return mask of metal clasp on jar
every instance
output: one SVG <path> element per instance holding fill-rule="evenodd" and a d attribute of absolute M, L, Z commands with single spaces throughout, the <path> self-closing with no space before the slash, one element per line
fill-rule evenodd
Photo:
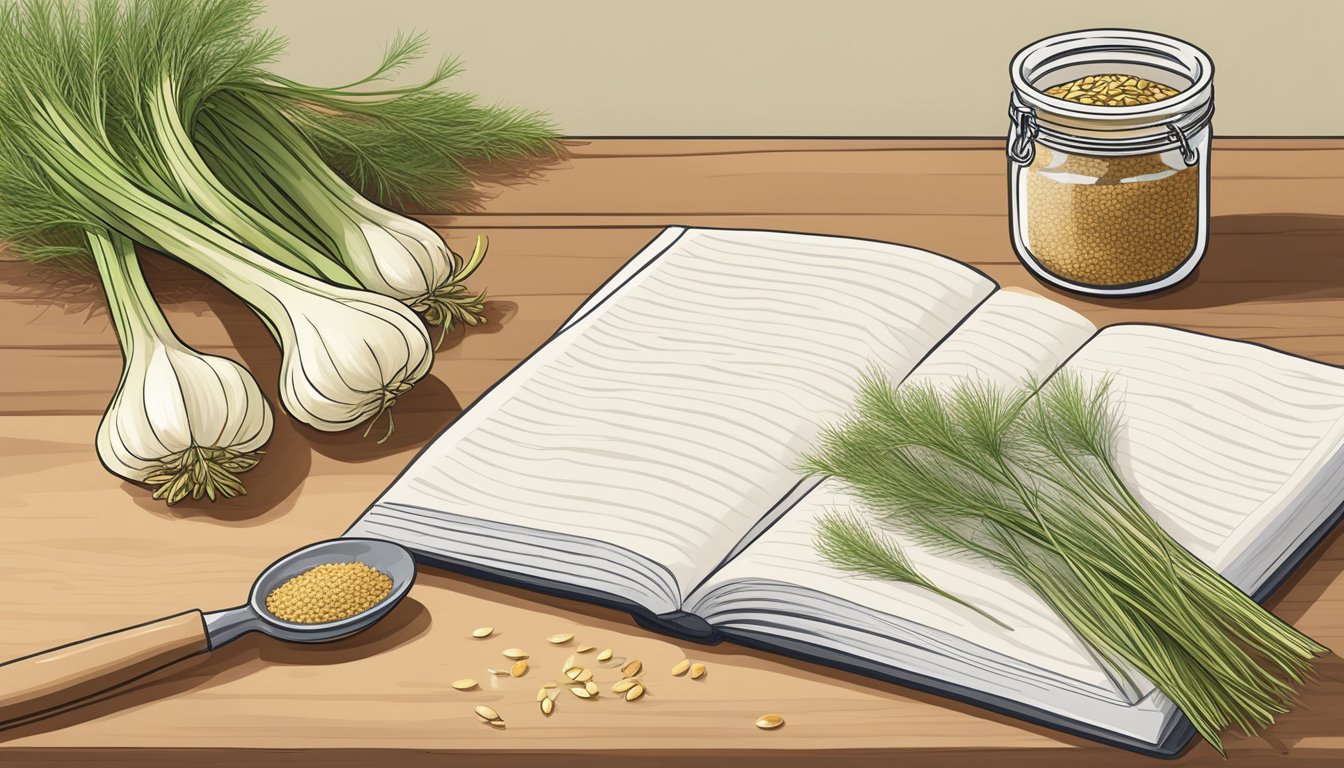
<path fill-rule="evenodd" d="M 1192 147 L 1185 132 L 1175 123 L 1168 125 L 1167 130 L 1168 135 L 1179 145 L 1183 162 L 1189 167 L 1194 165 L 1199 162 L 1199 155 L 1198 150 Z"/>
<path fill-rule="evenodd" d="M 1022 165 L 1029 165 L 1035 157 L 1035 142 L 1040 130 L 1034 109 L 1018 103 L 1015 98 L 1010 100 L 1009 114 L 1011 122 L 1010 133 L 1008 138 L 1007 153 L 1010 159 L 1015 163 Z"/>

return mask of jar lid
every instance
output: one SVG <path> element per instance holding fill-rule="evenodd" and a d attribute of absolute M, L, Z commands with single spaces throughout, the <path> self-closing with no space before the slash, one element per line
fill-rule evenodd
<path fill-rule="evenodd" d="M 1010 66 L 1013 89 L 1011 105 L 1015 126 L 1021 116 L 1029 116 L 1042 142 L 1066 150 L 1070 149 L 1100 154 L 1129 154 L 1171 149 L 1209 123 L 1213 109 L 1213 63 L 1206 53 L 1190 43 L 1165 35 L 1128 29 L 1094 29 L 1063 33 L 1034 42 L 1016 53 Z M 1177 95 L 1151 103 L 1128 106 L 1089 105 L 1045 95 L 1045 89 L 1087 76 L 1120 72 L 1178 89 Z"/>

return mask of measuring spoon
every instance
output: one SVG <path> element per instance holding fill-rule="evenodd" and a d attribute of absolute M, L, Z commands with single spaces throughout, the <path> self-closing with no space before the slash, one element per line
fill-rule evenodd
<path fill-rule="evenodd" d="M 344 538 L 316 543 L 284 556 L 265 569 L 253 583 L 247 604 L 235 608 L 207 613 L 197 609 L 79 641 L 0 664 L 0 728 L 65 708 L 79 701 L 106 693 L 179 661 L 218 648 L 247 633 L 260 632 L 282 640 L 294 642 L 325 642 L 345 637 L 365 629 L 387 614 L 410 589 L 416 573 L 411 553 L 396 544 L 372 539 Z M 391 591 L 385 599 L 363 612 L 341 620 L 312 624 L 282 621 L 265 609 L 266 597 L 277 587 L 317 565 L 357 561 L 376 569 L 392 579 Z"/>

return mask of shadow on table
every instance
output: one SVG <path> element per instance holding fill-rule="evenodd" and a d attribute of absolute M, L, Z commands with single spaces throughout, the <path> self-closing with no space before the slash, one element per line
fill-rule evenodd
<path fill-rule="evenodd" d="M 436 352 L 441 354 L 459 347 L 467 336 L 484 335 L 491 335 L 499 332 L 511 321 L 518 311 L 518 304 L 510 300 L 486 300 L 481 316 L 485 321 L 475 326 L 458 325 L 441 337 L 440 329 L 430 328 L 431 338 L 437 346 Z"/>
<path fill-rule="evenodd" d="M 314 644 L 288 643 L 256 633 L 246 635 L 216 651 L 201 655 L 164 669 L 127 687 L 80 703 L 64 710 L 0 730 L 0 744 L 65 728 L 187 692 L 205 690 L 243 678 L 269 666 L 318 666 L 347 663 L 381 654 L 402 645 L 427 632 L 431 624 L 430 611 L 412 597 L 406 597 L 384 618 L 363 632 L 338 641 Z"/>
<path fill-rule="evenodd" d="M 301 426 L 304 437 L 313 450 L 327 457 L 350 463 L 364 462 L 423 445 L 460 414 L 462 407 L 448 386 L 432 375 L 424 378 L 398 400 L 394 407 L 387 412 L 367 423 L 347 432 L 329 433 Z"/>
<path fill-rule="evenodd" d="M 1130 298 L 1092 298 L 1070 294 L 1075 298 L 1089 303 L 1157 309 L 1194 309 L 1246 302 L 1296 300 L 1304 301 L 1344 298 L 1344 216 L 1283 213 L 1215 216 L 1211 218 L 1209 242 L 1205 256 L 1192 276 L 1175 287 L 1152 295 Z"/>

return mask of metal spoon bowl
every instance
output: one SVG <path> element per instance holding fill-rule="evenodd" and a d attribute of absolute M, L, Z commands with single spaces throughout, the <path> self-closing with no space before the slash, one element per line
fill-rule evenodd
<path fill-rule="evenodd" d="M 416 573 L 413 558 L 407 550 L 395 544 L 375 539 L 343 538 L 315 543 L 282 557 L 263 570 L 252 586 L 247 604 L 231 609 L 207 613 L 204 617 L 211 648 L 216 648 L 254 630 L 287 642 L 327 642 L 348 636 L 367 628 L 392 610 L 412 586 Z M 308 624 L 285 621 L 270 613 L 265 606 L 267 595 L 290 579 L 320 564 L 360 562 L 385 574 L 393 581 L 391 591 L 385 599 L 363 612 L 347 618 L 329 622 Z"/>

